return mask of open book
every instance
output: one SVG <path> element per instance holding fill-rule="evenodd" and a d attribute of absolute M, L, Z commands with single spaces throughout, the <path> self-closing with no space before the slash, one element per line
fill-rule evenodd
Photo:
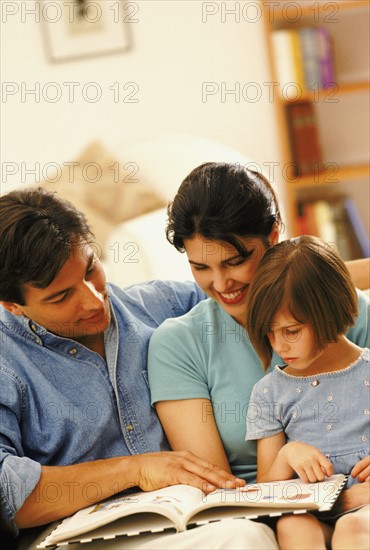
<path fill-rule="evenodd" d="M 219 489 L 207 495 L 198 489 L 187 485 L 177 485 L 150 492 L 142 492 L 123 494 L 81 510 L 62 521 L 37 547 L 43 548 L 60 543 L 75 542 L 86 542 L 98 539 L 109 539 L 122 535 L 131 536 L 146 532 L 159 532 L 171 528 L 176 531 L 185 531 L 190 525 L 201 524 L 226 518 L 254 518 L 264 516 L 276 516 L 286 513 L 295 513 L 309 510 L 328 511 L 333 505 L 345 483 L 347 477 L 338 473 L 322 482 L 304 484 L 300 479 L 249 485 L 236 489 Z"/>

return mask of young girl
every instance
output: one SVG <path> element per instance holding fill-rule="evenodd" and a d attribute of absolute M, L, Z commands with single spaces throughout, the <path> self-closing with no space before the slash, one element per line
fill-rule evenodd
<path fill-rule="evenodd" d="M 274 349 L 284 362 L 254 386 L 247 415 L 247 440 L 258 440 L 257 465 L 257 482 L 291 479 L 296 474 L 305 482 L 321 481 L 335 473 L 349 474 L 348 486 L 357 482 L 368 483 L 370 496 L 370 460 L 369 456 L 370 424 L 370 392 L 369 348 L 362 349 L 343 336 L 357 315 L 357 300 L 354 286 L 343 262 L 331 247 L 316 238 L 304 236 L 277 245 L 265 253 L 248 292 L 247 325 L 249 336 L 265 368 L 269 367 Z M 277 533 L 280 549 L 326 548 L 332 534 L 332 527 L 319 521 L 319 516 L 308 514 L 284 516 L 277 522 Z M 331 543 L 333 549 L 367 549 L 370 538 L 370 506 L 361 500 L 354 511 L 342 516 L 336 522 Z"/>

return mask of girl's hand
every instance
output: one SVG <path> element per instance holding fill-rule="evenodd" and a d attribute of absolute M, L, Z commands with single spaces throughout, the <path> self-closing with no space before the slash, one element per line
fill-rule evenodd
<path fill-rule="evenodd" d="M 370 480 L 370 455 L 368 455 L 357 463 L 354 467 L 351 472 L 352 477 L 355 478 L 357 477 L 359 482 L 369 482 Z"/>
<path fill-rule="evenodd" d="M 333 473 L 333 467 L 330 461 L 315 447 L 302 442 L 293 442 L 286 443 L 279 452 L 289 465 L 305 483 L 310 482 L 323 481 L 326 476 L 330 477 Z"/>

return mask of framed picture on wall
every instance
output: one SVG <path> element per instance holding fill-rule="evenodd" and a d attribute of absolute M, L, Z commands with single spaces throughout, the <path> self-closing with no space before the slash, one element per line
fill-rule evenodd
<path fill-rule="evenodd" d="M 41 17 L 43 24 L 46 50 L 49 60 L 53 62 L 61 62 L 84 58 L 126 52 L 131 46 L 130 24 L 138 21 L 139 4 L 135 2 L 125 2 L 121 0 L 64 0 L 60 2 L 41 0 Z"/>

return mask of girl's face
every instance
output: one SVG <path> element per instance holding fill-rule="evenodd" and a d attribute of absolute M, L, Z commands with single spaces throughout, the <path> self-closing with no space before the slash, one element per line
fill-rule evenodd
<path fill-rule="evenodd" d="M 298 322 L 292 315 L 286 307 L 281 307 L 277 312 L 272 320 L 271 329 L 268 335 L 269 340 L 272 347 L 288 366 L 288 370 L 304 370 L 314 363 L 322 355 L 323 351 L 313 354 L 314 347 L 314 334 L 311 325 Z"/>
<path fill-rule="evenodd" d="M 216 302 L 241 325 L 245 325 L 247 293 L 250 283 L 262 257 L 266 251 L 266 247 L 262 239 L 258 237 L 240 238 L 249 254 L 246 258 L 242 257 L 235 248 L 221 241 L 212 241 L 197 234 L 191 238 L 184 241 L 185 248 L 195 281 L 206 294 Z M 274 229 L 268 238 L 271 245 L 276 244 L 278 237 L 278 230 Z"/>

